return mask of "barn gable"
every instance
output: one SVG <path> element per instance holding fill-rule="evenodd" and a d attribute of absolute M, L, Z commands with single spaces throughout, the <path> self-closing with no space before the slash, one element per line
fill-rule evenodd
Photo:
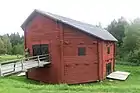
<path fill-rule="evenodd" d="M 34 10 L 31 14 L 25 21 L 21 26 L 24 31 L 26 27 L 31 20 L 38 14 L 40 14 L 44 16 L 50 17 L 50 18 L 63 23 L 71 26 L 80 30 L 81 31 L 82 31 L 96 37 L 101 39 L 104 40 L 113 41 L 117 41 L 117 39 L 113 36 L 106 30 L 92 25 L 78 21 L 68 18 L 57 15 L 51 13 L 45 12 L 38 10 Z"/>

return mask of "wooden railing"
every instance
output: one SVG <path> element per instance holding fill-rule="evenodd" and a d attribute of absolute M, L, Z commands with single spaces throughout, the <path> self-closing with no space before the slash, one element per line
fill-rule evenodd
<path fill-rule="evenodd" d="M 47 54 L 43 55 L 34 56 L 26 58 L 25 58 L 14 60 L 9 61 L 5 62 L 2 62 L 0 65 L 0 76 L 3 76 L 19 72 L 23 71 L 27 71 L 27 70 L 32 68 L 35 67 L 41 67 L 45 65 L 45 64 L 49 64 L 50 62 L 50 56 Z"/>

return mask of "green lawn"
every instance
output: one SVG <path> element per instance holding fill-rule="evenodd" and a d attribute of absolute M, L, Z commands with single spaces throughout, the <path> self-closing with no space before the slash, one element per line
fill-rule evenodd
<path fill-rule="evenodd" d="M 10 60 L 18 59 L 22 57 L 21 55 L 0 55 L 0 62 L 2 62 Z"/>
<path fill-rule="evenodd" d="M 0 93 L 139 93 L 140 91 L 140 67 L 136 66 L 131 66 L 117 65 L 116 68 L 118 70 L 127 71 L 131 73 L 131 74 L 127 80 L 125 81 L 120 81 L 114 80 L 112 81 L 106 80 L 102 82 L 92 83 L 87 84 L 69 85 L 64 84 L 58 85 L 44 84 L 40 84 L 36 82 L 29 80 L 28 80 L 24 77 L 18 77 L 14 76 L 8 77 L 4 77 L 0 78 Z"/>

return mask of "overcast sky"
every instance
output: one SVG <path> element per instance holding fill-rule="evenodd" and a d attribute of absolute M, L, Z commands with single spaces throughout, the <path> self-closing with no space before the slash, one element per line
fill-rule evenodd
<path fill-rule="evenodd" d="M 68 17 L 74 19 L 85 22 L 95 25 L 99 23 L 100 22 L 101 23 L 103 27 L 105 27 L 114 19 L 121 18 L 119 17 L 123 16 L 129 20 L 131 20 L 135 18 L 140 17 L 140 4 L 139 0 L 0 0 L 0 34 L 10 33 L 14 32 L 18 32 L 21 34 L 23 34 L 23 32 L 20 26 L 29 15 L 34 9 L 40 9 L 40 10 L 53 13 Z"/>

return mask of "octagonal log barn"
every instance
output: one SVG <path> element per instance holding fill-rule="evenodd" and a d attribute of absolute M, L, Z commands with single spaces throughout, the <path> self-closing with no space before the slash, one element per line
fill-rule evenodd
<path fill-rule="evenodd" d="M 54 14 L 38 10 L 34 10 L 25 21 L 21 26 L 24 31 L 25 39 L 25 48 L 29 49 L 30 56 L 33 56 L 45 54 L 49 54 L 50 55 L 50 59 L 51 65 L 40 68 L 35 68 L 28 70 L 27 74 L 27 78 L 43 82 L 56 84 L 57 83 L 65 83 L 70 84 L 83 83 L 96 81 L 105 79 L 107 75 L 114 71 L 115 61 L 115 43 L 117 40 L 106 30 L 102 28 L 98 27 L 85 23 L 68 18 Z"/>

